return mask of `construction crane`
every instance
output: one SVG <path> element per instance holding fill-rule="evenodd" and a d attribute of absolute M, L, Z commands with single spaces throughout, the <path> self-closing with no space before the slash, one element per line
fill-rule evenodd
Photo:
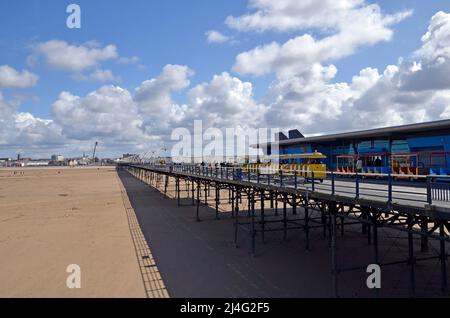
<path fill-rule="evenodd" d="M 95 159 L 96 149 L 98 145 L 98 143 L 96 140 L 94 147 L 94 149 L 92 159 L 93 163 L 95 163 Z"/>

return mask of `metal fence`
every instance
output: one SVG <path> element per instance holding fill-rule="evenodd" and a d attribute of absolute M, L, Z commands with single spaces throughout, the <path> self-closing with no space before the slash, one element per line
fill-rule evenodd
<path fill-rule="evenodd" d="M 447 182 L 443 180 L 443 181 L 438 180 L 431 183 L 431 197 L 432 201 L 435 201 L 450 202 L 450 180 L 449 178 Z"/>
<path fill-rule="evenodd" d="M 273 173 L 262 173 L 258 170 L 252 171 L 241 166 L 228 167 L 216 166 L 206 166 L 190 164 L 175 164 L 171 165 L 156 165 L 146 166 L 155 169 L 192 175 L 208 177 L 218 179 L 239 181 L 305 190 L 349 197 L 359 199 L 368 199 L 392 203 L 431 204 L 450 203 L 450 176 L 422 176 L 418 175 L 410 176 L 391 174 L 353 173 L 342 173 L 326 171 L 319 172 L 279 169 Z M 413 179 L 414 181 L 399 182 L 398 180 L 408 180 Z M 316 175 L 322 175 L 317 179 Z"/>

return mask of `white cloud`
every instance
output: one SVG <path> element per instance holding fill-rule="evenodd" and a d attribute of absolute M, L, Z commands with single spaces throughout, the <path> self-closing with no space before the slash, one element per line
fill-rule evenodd
<path fill-rule="evenodd" d="M 273 30 L 282 31 L 295 30 L 307 28 L 335 28 L 342 20 L 349 10 L 353 10 L 364 2 L 360 0 L 345 0 L 341 1 L 325 0 L 320 1 L 314 0 L 295 1 L 289 0 L 269 1 L 271 0 L 249 0 L 249 8 L 255 12 L 238 17 L 230 16 L 226 19 L 226 24 L 232 28 L 241 31 L 250 31 L 248 30 L 261 31 Z M 327 16 L 327 20 L 322 18 Z"/>
<path fill-rule="evenodd" d="M 52 120 L 46 120 L 36 117 L 29 113 L 18 112 L 17 110 L 19 103 L 15 101 L 6 101 L 0 92 L 0 147 L 8 151 L 12 151 L 12 149 L 23 148 L 32 149 L 58 146 L 63 144 L 65 140 L 58 127 L 54 124 Z"/>
<path fill-rule="evenodd" d="M 440 117 L 442 119 L 449 119 L 450 117 L 450 98 L 448 98 L 448 102 L 449 101 L 447 106 L 441 114 Z"/>
<path fill-rule="evenodd" d="M 309 30 L 313 29 L 325 34 L 322 38 L 317 38 L 308 33 L 294 37 L 283 44 L 275 42 L 259 46 L 249 51 L 240 53 L 236 58 L 233 70 L 241 74 L 260 75 L 275 72 L 278 77 L 287 78 L 306 71 L 314 64 L 331 62 L 353 54 L 361 47 L 373 45 L 381 41 L 390 41 L 394 33 L 389 27 L 411 15 L 411 11 L 400 12 L 393 15 L 384 15 L 377 4 L 367 4 L 363 1 L 357 0 L 347 0 L 333 1 L 329 0 L 317 1 L 305 1 L 285 0 L 279 1 L 255 0 L 250 2 L 250 7 L 256 9 L 255 13 L 236 18 L 230 17 L 226 21 L 228 25 L 241 31 L 247 31 L 256 30 L 260 31 L 275 30 L 281 31 L 294 30 Z"/>
<path fill-rule="evenodd" d="M 155 78 L 143 82 L 135 91 L 135 99 L 139 106 L 139 110 L 144 113 L 153 114 L 159 114 L 170 109 L 173 104 L 174 104 L 171 98 L 171 92 L 175 91 L 179 91 L 190 85 L 189 77 L 193 75 L 193 71 L 186 66 L 180 65 L 174 65 L 168 64 L 163 69 L 162 73 Z"/>
<path fill-rule="evenodd" d="M 177 111 L 181 106 L 172 101 L 171 93 L 186 88 L 189 84 L 189 78 L 194 72 L 187 67 L 179 65 L 166 65 L 160 75 L 154 79 L 144 82 L 137 88 L 134 96 L 126 89 L 116 86 L 104 86 L 84 96 L 78 96 L 68 92 L 61 92 L 52 106 L 53 114 L 53 120 L 39 118 L 29 113 L 18 112 L 19 101 L 6 101 L 0 91 L 0 145 L 9 152 L 1 151 L 4 155 L 11 155 L 10 151 L 25 153 L 30 152 L 49 156 L 48 149 L 65 153 L 78 154 L 90 148 L 94 140 L 99 140 L 106 152 L 118 154 L 122 151 L 139 151 L 148 150 L 152 145 L 161 144 L 161 138 L 167 137 L 167 129 L 171 129 L 170 123 L 181 114 Z"/>
<path fill-rule="evenodd" d="M 219 32 L 214 30 L 210 30 L 205 33 L 205 34 L 207 38 L 207 42 L 210 43 L 224 43 L 229 41 L 230 39 L 230 37 L 226 36 Z"/>
<path fill-rule="evenodd" d="M 237 121 L 243 127 L 254 127 L 264 119 L 264 106 L 255 102 L 253 98 L 253 88 L 251 83 L 243 81 L 226 73 L 214 76 L 210 82 L 199 84 L 188 91 L 186 103 L 180 104 L 173 100 L 172 94 L 188 88 L 189 78 L 194 72 L 186 66 L 180 65 L 166 65 L 158 76 L 150 80 L 145 81 L 137 88 L 133 97 L 126 89 L 113 86 L 105 86 L 81 98 L 68 92 L 62 92 L 53 106 L 53 111 L 56 124 L 60 126 L 63 135 L 74 141 L 102 140 L 102 142 L 111 145 L 126 144 L 135 147 L 144 147 L 157 142 L 167 142 L 173 127 L 191 127 L 195 119 L 202 119 L 205 127 L 214 127 L 223 128 L 236 126 Z"/>
<path fill-rule="evenodd" d="M 62 135 L 59 127 L 54 124 L 53 120 L 47 120 L 36 117 L 30 113 L 25 113 L 21 112 L 14 115 L 14 125 L 18 134 L 18 139 L 21 145 L 26 145 L 32 148 L 39 147 L 43 145 L 47 147 L 52 146 L 62 146 L 66 141 Z"/>
<path fill-rule="evenodd" d="M 62 127 L 63 134 L 70 138 L 80 140 L 89 140 L 95 138 L 101 138 L 104 140 L 114 140 L 119 143 L 125 141 L 130 141 L 143 142 L 146 138 L 143 132 L 142 121 L 141 117 L 130 93 L 125 89 L 114 86 L 104 86 L 99 89 L 90 93 L 84 97 L 80 97 L 67 92 L 61 92 L 57 100 L 53 105 L 53 111 L 56 123 Z"/>
<path fill-rule="evenodd" d="M 140 58 L 136 56 L 131 56 L 133 57 L 120 57 L 117 61 L 118 63 L 123 64 L 135 64 L 139 62 L 140 60 Z"/>
<path fill-rule="evenodd" d="M 416 90 L 450 89 L 450 77 L 447 75 L 450 74 L 450 14 L 439 11 L 432 18 L 427 32 L 422 38 L 423 45 L 412 56 L 419 61 L 404 62 L 400 81 L 403 89 L 412 91 Z"/>
<path fill-rule="evenodd" d="M 53 105 L 53 112 L 56 124 L 61 127 L 62 134 L 76 143 L 86 141 L 99 140 L 110 149 L 116 149 L 120 151 L 121 146 L 131 150 L 142 149 L 147 149 L 167 136 L 171 120 L 178 115 L 177 111 L 178 105 L 172 101 L 171 93 L 186 88 L 189 84 L 189 78 L 194 72 L 187 67 L 180 65 L 166 65 L 161 73 L 156 78 L 143 82 L 135 91 L 134 96 L 126 89 L 116 86 L 104 86 L 82 97 L 73 94 L 69 92 L 62 92 Z"/>
<path fill-rule="evenodd" d="M 0 91 L 0 123 L 2 123 L 1 127 L 6 125 L 8 119 L 14 114 L 16 107 L 12 102 L 5 100 L 5 99 L 2 93 Z"/>
<path fill-rule="evenodd" d="M 4 88 L 8 87 L 13 88 L 23 88 L 30 87 L 36 85 L 39 77 L 37 75 L 30 72 L 26 70 L 23 70 L 20 72 L 11 67 L 7 65 L 0 65 L 0 88 Z"/>
<path fill-rule="evenodd" d="M 51 68 L 79 72 L 85 69 L 95 66 L 104 61 L 117 58 L 118 56 L 116 46 L 112 45 L 108 45 L 102 48 L 97 42 L 89 42 L 79 45 L 75 45 L 59 40 L 52 40 L 45 42 L 36 44 L 33 48 L 33 54 L 31 55 L 29 60 L 33 62 L 42 57 Z"/>
<path fill-rule="evenodd" d="M 307 127 L 315 127 L 314 123 L 320 123 L 320 126 L 316 125 L 316 129 L 323 129 L 327 126 L 322 124 L 323 122 L 338 118 L 342 115 L 344 102 L 351 97 L 353 93 L 350 85 L 346 83 L 327 84 L 334 77 L 336 70 L 334 66 L 330 67 L 324 67 L 319 64 L 315 64 L 309 71 L 297 76 L 286 79 L 276 81 L 270 88 L 268 97 L 266 101 L 268 108 L 266 116 L 266 121 L 269 126 L 280 127 L 293 128 L 300 125 L 303 130 Z"/>
<path fill-rule="evenodd" d="M 420 58 L 429 62 L 435 62 L 439 63 L 443 59 L 450 59 L 450 14 L 440 11 L 439 10 L 432 18 L 429 25 L 427 33 L 422 37 L 423 44 L 421 48 L 415 52 L 415 56 Z"/>
<path fill-rule="evenodd" d="M 239 78 L 230 76 L 231 75 L 225 72 L 219 75 L 215 75 L 210 82 L 197 85 L 188 92 L 186 115 L 184 120 L 187 124 L 192 124 L 193 119 L 202 119 L 205 126 L 220 128 L 229 127 L 233 127 L 238 125 L 250 127 L 256 127 L 263 119 L 265 110 L 264 105 L 257 103 L 253 98 L 253 85 L 249 82 L 243 82 Z"/>
<path fill-rule="evenodd" d="M 172 98 L 172 93 L 176 92 L 180 92 L 190 85 L 189 79 L 195 72 L 188 67 L 183 65 L 175 65 L 167 64 L 163 69 L 161 73 L 155 78 L 143 82 L 140 86 L 135 89 L 134 100 L 140 113 L 141 113 L 144 121 L 145 130 L 146 134 L 157 136 L 163 139 L 169 135 L 172 129 L 172 121 L 183 116 L 182 110 L 183 106 L 178 105 Z"/>
<path fill-rule="evenodd" d="M 238 17 L 229 16 L 225 21 L 228 26 L 239 31 L 258 31 L 260 32 L 272 30 L 281 31 L 287 31 L 307 29 L 316 29 L 324 31 L 334 31 L 343 29 L 349 24 L 356 20 L 360 21 L 368 18 L 369 23 L 391 24 L 397 22 L 412 13 L 409 11 L 404 11 L 394 15 L 389 15 L 385 16 L 381 15 L 379 6 L 376 4 L 368 4 L 363 0 L 279 0 L 275 1 L 271 0 L 249 0 L 249 8 L 254 12 Z"/>
<path fill-rule="evenodd" d="M 99 69 L 87 75 L 81 74 L 76 74 L 74 77 L 79 80 L 84 81 L 88 81 L 107 82 L 116 82 L 120 81 L 120 78 L 115 76 L 114 75 L 111 70 L 107 70 Z"/>
<path fill-rule="evenodd" d="M 432 18 L 428 32 L 422 39 L 423 45 L 408 59 L 401 59 L 398 65 L 388 65 L 381 75 L 376 69 L 368 68 L 362 70 L 358 76 L 354 76 L 351 83 L 332 83 L 335 71 L 333 66 L 327 67 L 316 64 L 311 69 L 290 77 L 278 79 L 271 87 L 266 102 L 269 108 L 265 120 L 271 124 L 277 124 L 287 128 L 298 127 L 306 133 L 320 133 L 394 125 L 450 118 L 450 81 L 444 73 L 450 70 L 450 55 L 446 55 L 445 48 L 438 48 L 450 35 L 450 15 L 439 12 Z M 435 56 L 433 52 L 438 52 Z"/>
<path fill-rule="evenodd" d="M 338 68 L 330 63 L 355 53 L 359 48 L 392 39 L 393 33 L 391 26 L 409 16 L 412 11 L 404 11 L 390 15 L 384 14 L 377 4 L 368 4 L 364 1 L 286 1 L 252 0 L 249 7 L 255 12 L 238 18 L 230 17 L 225 22 L 232 28 L 242 31 L 285 31 L 314 30 L 323 37 L 312 36 L 308 33 L 294 37 L 283 44 L 273 42 L 237 55 L 233 69 L 241 74 L 260 75 L 275 73 L 277 78 L 270 88 L 264 102 L 267 106 L 265 120 L 268 125 L 289 128 L 298 127 L 307 133 L 316 133 L 408 123 L 443 118 L 449 114 L 450 81 L 447 75 L 450 71 L 450 15 L 439 11 L 431 20 L 427 33 L 422 37 L 423 45 L 407 60 L 401 60 L 398 65 L 389 65 L 381 75 L 376 69 L 366 68 L 349 83 L 332 83 Z"/>

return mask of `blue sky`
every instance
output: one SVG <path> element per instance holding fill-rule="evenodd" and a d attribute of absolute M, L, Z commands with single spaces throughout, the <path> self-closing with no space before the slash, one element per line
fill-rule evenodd
<path fill-rule="evenodd" d="M 233 68 L 238 55 L 274 41 L 280 44 L 303 34 L 312 34 L 317 40 L 330 35 L 319 28 L 295 28 L 281 31 L 276 29 L 254 30 L 235 30 L 224 22 L 229 15 L 236 17 L 253 13 L 254 9 L 249 9 L 247 0 L 219 1 L 202 0 L 126 1 L 91 0 L 87 1 L 16 0 L 0 2 L 0 65 L 7 65 L 18 71 L 27 70 L 37 75 L 39 79 L 37 83 L 26 88 L 5 87 L 0 90 L 7 101 L 20 99 L 16 112 L 30 113 L 37 118 L 55 121 L 52 106 L 63 90 L 77 96 L 83 97 L 105 85 L 116 85 L 132 93 L 146 80 L 156 78 L 167 64 L 184 65 L 196 73 L 189 76 L 189 85 L 184 89 L 171 91 L 172 103 L 185 104 L 188 92 L 197 85 L 210 82 L 213 76 L 227 72 L 241 81 L 252 83 L 252 103 L 266 103 L 270 85 L 281 80 L 281 75 L 274 69 L 262 75 L 254 74 Z M 427 31 L 431 17 L 439 11 L 450 12 L 450 2 L 439 0 L 422 1 L 418 0 L 380 1 L 366 1 L 363 5 L 377 4 L 386 15 L 412 9 L 412 15 L 388 27 L 394 32 L 391 39 L 377 41 L 373 44 L 357 47 L 356 51 L 341 57 L 319 62 L 325 66 L 334 65 L 338 73 L 325 83 L 329 85 L 340 82 L 350 83 L 353 77 L 366 67 L 375 68 L 382 74 L 386 66 L 391 64 L 398 65 L 400 56 L 408 58 L 423 45 L 421 38 Z M 118 80 L 100 82 L 79 79 L 70 71 L 49 67 L 42 59 L 37 63 L 30 63 L 29 58 L 36 46 L 51 40 L 59 40 L 75 46 L 94 40 L 100 48 L 110 44 L 116 46 L 118 57 L 114 59 L 106 59 L 93 68 L 86 68 L 82 73 L 86 76 L 95 69 L 110 70 Z M 66 5 L 75 3 L 81 6 L 82 29 L 67 29 L 66 24 Z M 233 39 L 224 43 L 208 43 L 205 32 L 215 30 Z M 128 64 L 119 63 L 118 58 L 138 57 L 139 61 Z M 4 144 L 2 152 L 6 153 L 13 142 Z M 306 128 L 312 133 L 323 132 Z M 66 142 L 64 147 L 69 147 L 71 142 Z M 269 110 L 271 105 L 265 104 Z"/>
<path fill-rule="evenodd" d="M 193 84 L 209 80 L 213 75 L 230 69 L 233 63 L 233 58 L 244 48 L 250 48 L 256 43 L 249 38 L 243 38 L 243 45 L 209 45 L 205 39 L 205 31 L 212 29 L 224 29 L 223 22 L 227 15 L 245 12 L 246 1 L 215 1 L 201 0 L 185 1 L 181 0 L 171 1 L 77 1 L 82 10 L 82 29 L 67 29 L 66 24 L 66 6 L 74 1 L 30 0 L 18 1 L 1 1 L 0 6 L 0 18 L 2 26 L 0 33 L 1 44 L 0 59 L 4 64 L 13 65 L 17 68 L 27 68 L 26 59 L 30 52 L 29 47 L 36 42 L 58 39 L 78 43 L 95 40 L 105 45 L 110 43 L 116 45 L 120 54 L 124 56 L 138 56 L 146 69 L 139 69 L 134 65 L 128 66 L 118 65 L 113 62 L 106 65 L 123 78 L 122 87 L 133 89 L 144 80 L 157 75 L 165 64 L 185 64 L 195 70 L 196 76 L 192 80 Z M 26 103 L 23 107 L 23 111 L 31 111 L 35 114 L 46 118 L 50 116 L 50 105 L 56 98 L 60 91 L 69 89 L 78 94 L 84 94 L 98 87 L 98 83 L 81 83 L 73 80 L 65 73 L 38 67 L 34 70 L 41 75 L 39 85 L 28 91 L 39 96 L 39 104 Z"/>
<path fill-rule="evenodd" d="M 118 65 L 111 61 L 108 66 L 122 78 L 121 86 L 132 89 L 144 80 L 157 75 L 163 66 L 169 63 L 187 65 L 195 70 L 195 77 L 191 80 L 193 84 L 208 81 L 214 75 L 231 69 L 236 55 L 260 44 L 275 40 L 284 41 L 289 39 L 290 34 L 281 34 L 277 32 L 266 34 L 246 34 L 238 35 L 239 44 L 224 45 L 210 44 L 205 40 L 205 31 L 212 29 L 231 33 L 224 24 L 225 18 L 230 15 L 239 15 L 246 12 L 247 0 L 224 1 L 190 0 L 147 1 L 143 0 L 120 1 L 96 0 L 92 1 L 18 0 L 16 1 L 1 1 L 0 6 L 1 39 L 0 62 L 20 69 L 27 68 L 26 58 L 30 53 L 29 47 L 36 42 L 58 39 L 78 43 L 95 40 L 105 45 L 111 43 L 117 45 L 120 55 L 127 56 L 138 56 L 146 69 L 139 69 L 134 65 L 128 66 Z M 395 40 L 388 43 L 381 43 L 368 50 L 361 50 L 357 57 L 351 56 L 336 63 L 338 68 L 337 81 L 347 81 L 361 69 L 370 66 L 382 69 L 387 65 L 396 62 L 399 57 L 408 55 L 420 45 L 420 37 L 425 33 L 430 17 L 438 10 L 450 11 L 450 3 L 440 0 L 416 1 L 377 1 L 385 11 L 392 12 L 401 9 L 414 9 L 414 16 L 401 23 L 395 27 Z M 39 86 L 26 91 L 39 97 L 39 102 L 25 102 L 21 109 L 45 118 L 51 118 L 51 106 L 61 90 L 70 90 L 75 93 L 83 95 L 98 87 L 98 83 L 87 83 L 75 81 L 63 72 L 37 67 L 32 70 L 40 74 Z M 82 29 L 67 29 L 66 24 L 66 6 L 71 3 L 78 3 L 82 10 Z M 256 96 L 263 96 L 272 79 L 270 75 L 262 78 L 242 77 L 253 81 Z"/>

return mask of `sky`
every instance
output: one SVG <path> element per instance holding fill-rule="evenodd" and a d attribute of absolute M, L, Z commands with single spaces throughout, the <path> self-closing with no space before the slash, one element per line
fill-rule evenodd
<path fill-rule="evenodd" d="M 238 127 L 244 129 L 267 128 L 298 129 L 306 135 L 312 135 L 450 118 L 450 16 L 450 2 L 439 0 L 370 1 L 366 0 L 232 0 L 154 0 L 102 1 L 20 0 L 4 1 L 0 1 L 0 157 L 28 156 L 38 158 L 57 153 L 73 156 L 92 151 L 94 142 L 98 141 L 101 155 L 113 157 L 128 152 L 160 151 L 170 145 L 171 132 L 178 127 L 192 128 L 194 120 L 202 120 L 204 128 Z M 81 28 L 68 28 L 66 7 L 73 2 L 81 8 Z"/>

